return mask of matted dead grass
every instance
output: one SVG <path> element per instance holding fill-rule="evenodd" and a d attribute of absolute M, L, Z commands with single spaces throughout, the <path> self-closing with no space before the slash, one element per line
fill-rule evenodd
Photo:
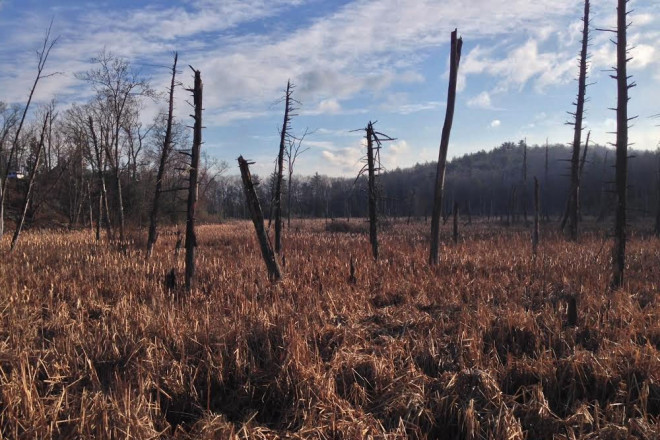
<path fill-rule="evenodd" d="M 298 222 L 285 232 L 285 280 L 269 284 L 250 222 L 199 227 L 196 288 L 190 295 L 165 289 L 164 276 L 173 267 L 181 279 L 184 255 L 174 256 L 175 235 L 163 233 L 149 262 L 135 244 L 123 250 L 93 241 L 89 232 L 26 232 L 17 251 L 9 256 L 7 236 L 0 245 L 5 255 L 0 270 L 0 437 L 5 438 L 130 438 L 491 439 L 660 439 L 660 240 L 634 235 L 628 245 L 627 287 L 614 293 L 608 292 L 610 243 L 605 233 L 590 229 L 577 245 L 546 231 L 537 259 L 530 256 L 529 232 L 478 223 L 464 228 L 461 244 L 442 247 L 438 266 L 427 266 L 428 224 L 394 224 L 381 234 L 381 262 L 371 261 L 367 238 L 351 225 L 350 233 L 327 232 L 324 222 Z M 566 325 L 567 303 L 576 297 L 579 311 L 577 327 Z M 350 257 L 357 259 L 357 283 L 348 283 Z"/>

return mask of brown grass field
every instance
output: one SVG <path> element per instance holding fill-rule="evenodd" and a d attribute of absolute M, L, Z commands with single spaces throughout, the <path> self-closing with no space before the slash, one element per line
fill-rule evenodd
<path fill-rule="evenodd" d="M 144 233 L 124 252 L 94 240 L 89 232 L 27 231 L 13 254 L 8 254 L 8 236 L 0 244 L 4 256 L 0 269 L 0 437 L 11 439 L 85 438 L 326 439 L 660 439 L 660 239 L 630 234 L 626 288 L 608 292 L 611 242 L 604 230 L 586 230 L 579 244 L 569 243 L 554 232 L 556 225 L 546 225 L 537 259 L 532 257 L 528 230 L 475 223 L 465 227 L 459 245 L 442 245 L 439 265 L 431 269 L 427 264 L 429 225 L 396 223 L 381 234 L 381 261 L 373 263 L 365 234 L 325 232 L 323 221 L 297 222 L 284 235 L 286 262 L 284 281 L 269 283 L 250 222 L 237 222 L 199 227 L 196 289 L 189 295 L 180 290 L 167 291 L 162 280 L 173 266 L 182 285 L 183 253 L 174 257 L 174 236 L 163 231 L 150 261 L 144 261 Z M 567 326 L 567 304 L 572 296 L 577 299 L 578 325 Z M 350 255 L 357 259 L 357 284 L 348 283 Z M 450 234 L 448 224 L 440 233 L 447 244 Z"/>

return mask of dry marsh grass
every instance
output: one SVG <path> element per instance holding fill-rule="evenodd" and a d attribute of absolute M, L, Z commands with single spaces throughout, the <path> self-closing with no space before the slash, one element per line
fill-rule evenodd
<path fill-rule="evenodd" d="M 478 439 L 660 439 L 660 240 L 633 235 L 628 247 L 627 288 L 608 293 L 610 241 L 597 228 L 587 232 L 579 244 L 569 243 L 546 231 L 537 259 L 530 256 L 529 232 L 476 223 L 465 228 L 459 245 L 442 247 L 438 266 L 427 267 L 427 224 L 395 224 L 381 235 L 381 262 L 371 261 L 367 237 L 351 231 L 326 232 L 324 222 L 296 223 L 285 235 L 286 278 L 277 284 L 269 284 L 250 222 L 200 227 L 196 287 L 190 295 L 164 288 L 165 274 L 173 267 L 181 279 L 183 256 L 174 257 L 175 236 L 163 233 L 149 262 L 136 244 L 121 251 L 93 240 L 89 232 L 26 232 L 17 251 L 9 255 L 7 236 L 0 245 L 5 255 L 0 271 L 0 436 L 4 438 L 145 438 Z M 578 325 L 566 326 L 567 303 L 574 296 L 578 306 Z M 357 284 L 348 283 L 350 255 L 357 259 Z"/>

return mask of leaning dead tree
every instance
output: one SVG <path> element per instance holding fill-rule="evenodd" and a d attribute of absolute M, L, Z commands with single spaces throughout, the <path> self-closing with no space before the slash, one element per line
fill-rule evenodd
<path fill-rule="evenodd" d="M 191 92 L 193 97 L 194 115 L 191 115 L 194 121 L 193 132 L 193 141 L 190 160 L 187 207 L 187 213 L 185 243 L 186 254 L 185 257 L 185 286 L 187 290 L 191 290 L 195 271 L 195 248 L 197 244 L 195 229 L 195 219 L 196 207 L 198 196 L 198 182 L 200 155 L 200 151 L 202 143 L 202 104 L 203 86 L 201 78 L 201 72 L 191 67 L 194 73 L 194 85 L 192 89 L 186 89 Z"/>
<path fill-rule="evenodd" d="M 289 79 L 287 83 L 286 93 L 284 97 L 285 109 L 282 127 L 280 134 L 280 141 L 277 165 L 277 175 L 274 198 L 275 220 L 275 251 L 278 255 L 281 250 L 282 209 L 281 198 L 283 174 L 284 160 L 286 145 L 291 136 L 290 134 L 291 126 L 291 120 L 294 115 L 295 108 L 293 106 L 297 101 L 292 98 L 294 86 Z"/>
<path fill-rule="evenodd" d="M 571 168 L 571 179 L 568 210 L 569 237 L 572 241 L 576 241 L 578 237 L 579 205 L 580 169 L 580 152 L 584 115 L 584 108 L 587 84 L 586 82 L 588 63 L 589 25 L 589 12 L 590 5 L 589 0 L 585 0 L 584 4 L 583 27 L 580 57 L 579 62 L 578 92 L 575 104 L 576 108 L 575 112 L 569 112 L 574 118 L 573 122 L 567 123 L 574 126 L 574 135 L 572 147 Z"/>
<path fill-rule="evenodd" d="M 280 269 L 266 232 L 264 225 L 264 220 L 262 211 L 254 186 L 249 169 L 249 163 L 241 155 L 238 160 L 244 191 L 259 243 L 264 261 L 266 265 L 270 279 L 276 281 L 281 278 L 281 274 Z"/>
<path fill-rule="evenodd" d="M 52 115 L 49 111 L 45 116 L 44 121 L 36 151 L 34 151 L 34 160 L 30 172 L 27 190 L 24 198 L 20 217 L 11 241 L 10 252 L 13 251 L 16 245 L 23 227 L 28 208 L 30 204 L 33 188 L 45 141 L 46 127 Z"/>
<path fill-rule="evenodd" d="M 44 75 L 44 69 L 49 55 L 58 38 L 51 40 L 50 36 L 52 25 L 52 20 L 46 32 L 46 34 L 41 48 L 37 53 L 38 58 L 37 69 L 37 74 L 30 90 L 27 102 L 24 108 L 19 122 L 14 134 L 13 141 L 11 142 L 5 170 L 0 178 L 0 238 L 4 232 L 4 207 L 7 196 L 7 184 L 11 166 L 14 160 L 17 151 L 20 136 L 32 99 L 40 79 L 55 75 L 55 74 Z"/>
<path fill-rule="evenodd" d="M 172 126 L 174 106 L 174 91 L 176 84 L 176 71 L 178 55 L 175 51 L 169 95 L 169 107 L 164 140 L 156 180 L 156 185 L 150 218 L 150 222 L 147 245 L 147 259 L 151 256 L 152 251 L 157 239 L 157 223 L 159 211 L 160 198 L 162 190 L 162 185 L 166 166 L 172 146 Z"/>
<path fill-rule="evenodd" d="M 358 174 L 356 181 L 366 173 L 368 178 L 368 197 L 369 219 L 370 242 L 374 259 L 378 260 L 379 255 L 378 236 L 378 205 L 379 197 L 376 179 L 381 169 L 380 155 L 380 151 L 383 141 L 391 141 L 395 139 L 374 130 L 373 123 L 370 121 L 365 129 L 366 135 L 366 146 L 367 150 L 366 159 L 366 163 Z"/>
<path fill-rule="evenodd" d="M 617 65 L 610 76 L 617 80 L 617 105 L 616 109 L 617 117 L 616 148 L 615 183 L 616 202 L 613 259 L 612 287 L 617 288 L 623 285 L 624 279 L 626 244 L 627 163 L 628 159 L 628 124 L 633 118 L 628 117 L 629 90 L 637 84 L 630 82 L 627 73 L 627 63 L 631 59 L 627 45 L 627 19 L 628 13 L 626 9 L 628 0 L 618 0 L 617 13 L 617 28 L 609 32 L 616 32 Z"/>
<path fill-rule="evenodd" d="M 462 43 L 462 38 L 457 38 L 457 30 L 455 29 L 451 34 L 450 67 L 450 72 L 446 114 L 442 132 L 435 184 L 435 190 L 431 226 L 431 241 L 429 263 L 433 265 L 437 264 L 438 259 L 440 216 L 441 218 L 442 203 L 444 187 L 446 163 L 449 140 L 453 119 L 456 95 L 457 76 L 461 53 Z"/>

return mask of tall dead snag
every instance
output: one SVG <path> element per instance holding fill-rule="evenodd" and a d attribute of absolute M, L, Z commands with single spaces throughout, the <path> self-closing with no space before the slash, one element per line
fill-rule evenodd
<path fill-rule="evenodd" d="M 375 136 L 372 122 L 370 121 L 367 127 L 367 153 L 368 175 L 368 198 L 370 229 L 370 242 L 372 247 L 373 259 L 378 260 L 379 253 L 377 232 L 378 226 L 377 199 L 377 192 L 375 179 L 376 175 L 376 169 L 374 153 L 374 140 Z M 379 155 L 379 146 L 377 145 L 376 150 L 376 154 Z"/>
<path fill-rule="evenodd" d="M 457 80 L 457 76 L 461 53 L 462 43 L 462 38 L 457 38 L 457 30 L 455 29 L 451 34 L 450 67 L 450 72 L 446 113 L 442 132 L 435 184 L 435 190 L 431 226 L 431 242 L 429 263 L 433 265 L 437 264 L 438 258 L 440 217 L 441 215 L 444 185 L 447 153 L 455 105 Z"/>
<path fill-rule="evenodd" d="M 160 197 L 162 190 L 162 183 L 166 166 L 171 149 L 172 127 L 174 104 L 174 95 L 177 60 L 178 60 L 178 54 L 175 51 L 169 95 L 169 105 L 165 136 L 161 153 L 160 161 L 156 179 L 156 185 L 151 213 L 150 214 L 150 222 L 147 245 L 147 259 L 151 256 L 152 251 L 157 239 L 157 223 L 159 208 Z"/>
<path fill-rule="evenodd" d="M 654 233 L 656 237 L 660 237 L 660 149 L 655 152 L 658 157 L 658 164 L 657 187 L 657 200 L 656 217 L 655 224 Z"/>
<path fill-rule="evenodd" d="M 617 80 L 617 105 L 616 109 L 617 117 L 616 150 L 615 182 L 616 192 L 616 203 L 613 260 L 613 268 L 612 287 L 617 288 L 623 285 L 624 279 L 626 240 L 626 206 L 627 184 L 628 138 L 628 124 L 631 119 L 628 114 L 629 89 L 635 86 L 635 82 L 629 83 L 627 73 L 627 63 L 630 59 L 627 46 L 627 16 L 626 7 L 629 0 L 618 0 L 617 13 L 616 45 L 617 51 L 617 65 L 611 77 Z"/>
<path fill-rule="evenodd" d="M 10 248 L 10 252 L 13 251 L 19 238 L 30 202 L 33 187 L 42 154 L 45 141 L 44 141 L 47 124 L 51 116 L 51 112 L 47 112 L 45 116 L 44 121 L 36 151 L 34 152 L 35 156 L 33 165 L 31 169 L 26 193 L 24 199 L 20 218 L 13 235 Z"/>
<path fill-rule="evenodd" d="M 580 151 L 585 99 L 587 85 L 586 83 L 588 62 L 589 24 L 589 0 L 585 0 L 584 5 L 583 26 L 582 40 L 579 64 L 578 93 L 575 104 L 576 108 L 575 112 L 568 112 L 574 116 L 574 121 L 568 125 L 573 125 L 574 131 L 573 145 L 571 163 L 571 179 L 568 211 L 569 239 L 575 242 L 578 238 L 579 204 L 580 168 Z"/>
<path fill-rule="evenodd" d="M 186 251 L 185 262 L 185 286 L 187 290 L 191 290 L 195 271 L 195 248 L 197 244 L 195 229 L 195 213 L 198 196 L 198 180 L 200 156 L 200 152 L 202 141 L 202 96 L 203 88 L 200 71 L 196 70 L 191 67 L 194 73 L 194 85 L 193 89 L 187 89 L 192 93 L 193 97 L 194 113 L 193 140 L 189 173 L 189 180 L 187 206 L 187 214 L 185 244 Z"/>
<path fill-rule="evenodd" d="M 532 247 L 533 255 L 536 255 L 538 247 L 539 241 L 539 228 L 540 198 L 540 194 L 538 181 L 536 177 L 534 177 L 534 222 L 532 236 Z"/>
<path fill-rule="evenodd" d="M 292 104 L 296 101 L 292 99 L 293 87 L 290 80 L 287 83 L 287 87 L 284 99 L 285 103 L 285 110 L 282 128 L 280 135 L 280 141 L 277 168 L 277 176 L 274 199 L 275 217 L 275 251 L 278 255 L 281 250 L 281 231 L 282 223 L 281 194 L 283 175 L 283 170 L 285 150 L 287 142 L 290 136 L 290 124 L 294 109 Z"/>
<path fill-rule="evenodd" d="M 381 169 L 380 160 L 380 150 L 383 141 L 391 141 L 395 139 L 374 130 L 373 123 L 370 121 L 365 129 L 366 135 L 366 146 L 367 150 L 366 159 L 366 163 L 357 175 L 356 182 L 366 171 L 368 178 L 368 201 L 370 233 L 370 242 L 374 259 L 378 260 L 379 255 L 378 236 L 378 190 L 376 178 Z"/>
<path fill-rule="evenodd" d="M 269 279 L 276 281 L 281 279 L 281 272 L 268 238 L 264 225 L 264 220 L 262 211 L 254 186 L 249 169 L 249 163 L 241 155 L 238 160 L 240 170 L 245 194 L 248 206 L 255 228 L 258 240 L 260 244 L 261 252 L 268 271 Z"/>

